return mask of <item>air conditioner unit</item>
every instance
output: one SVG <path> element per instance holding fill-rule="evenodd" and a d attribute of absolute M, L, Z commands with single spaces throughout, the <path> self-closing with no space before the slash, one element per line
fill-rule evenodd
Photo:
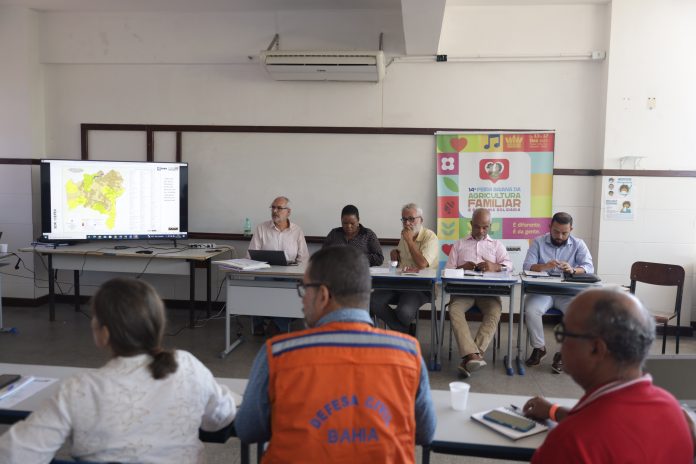
<path fill-rule="evenodd" d="M 259 59 L 274 80 L 326 81 L 349 81 L 380 82 L 384 74 L 384 55 L 382 51 L 263 51 Z"/>

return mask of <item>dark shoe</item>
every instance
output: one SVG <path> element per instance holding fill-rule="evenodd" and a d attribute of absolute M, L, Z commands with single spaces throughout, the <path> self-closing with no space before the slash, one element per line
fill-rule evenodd
<path fill-rule="evenodd" d="M 556 352 L 553 358 L 552 367 L 553 373 L 559 374 L 563 373 L 563 363 L 562 359 L 561 354 L 560 352 Z"/>
<path fill-rule="evenodd" d="M 471 373 L 480 369 L 486 366 L 487 364 L 483 357 L 478 353 L 472 353 L 468 355 L 463 359 L 466 370 Z"/>
<path fill-rule="evenodd" d="M 415 322 L 411 322 L 408 329 L 408 334 L 414 337 L 416 337 L 416 324 Z"/>
<path fill-rule="evenodd" d="M 466 365 L 466 358 L 463 358 L 459 366 L 458 367 L 458 371 L 460 375 L 461 378 L 467 378 L 471 376 L 471 373 L 467 370 Z"/>
<path fill-rule="evenodd" d="M 526 360 L 525 364 L 529 367 L 539 365 L 541 361 L 546 357 L 547 353 L 545 347 L 543 348 L 534 348 L 530 357 Z"/>
<path fill-rule="evenodd" d="M 264 322 L 260 324 L 254 325 L 252 329 L 252 335 L 257 336 L 264 336 L 265 334 L 265 329 Z"/>
<path fill-rule="evenodd" d="M 270 322 L 269 320 L 267 326 L 266 324 L 265 332 L 268 337 L 272 337 L 281 333 L 281 331 L 277 325 L 276 324 L 276 323 L 271 320 Z"/>

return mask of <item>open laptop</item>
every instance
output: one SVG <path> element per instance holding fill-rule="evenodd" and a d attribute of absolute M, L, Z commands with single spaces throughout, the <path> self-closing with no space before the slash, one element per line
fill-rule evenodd
<path fill-rule="evenodd" d="M 644 371 L 651 374 L 654 384 L 672 393 L 680 403 L 688 405 L 692 410 L 696 409 L 696 355 L 656 355 L 647 357 L 645 362 Z"/>
<path fill-rule="evenodd" d="M 293 263 L 288 262 L 284 251 L 280 250 L 248 250 L 249 255 L 251 259 L 258 261 L 266 262 L 271 265 L 287 266 Z"/>

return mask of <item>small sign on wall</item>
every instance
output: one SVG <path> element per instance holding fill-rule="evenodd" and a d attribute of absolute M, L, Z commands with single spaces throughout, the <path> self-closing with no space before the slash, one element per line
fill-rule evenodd
<path fill-rule="evenodd" d="M 603 179 L 603 197 L 605 214 L 605 218 L 609 220 L 634 220 L 635 214 L 635 185 L 632 177 L 621 177 L 605 176 Z"/>

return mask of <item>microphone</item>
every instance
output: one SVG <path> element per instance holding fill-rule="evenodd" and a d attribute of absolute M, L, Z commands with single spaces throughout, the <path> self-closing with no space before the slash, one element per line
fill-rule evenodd
<path fill-rule="evenodd" d="M 16 263 L 14 267 L 15 270 L 18 270 L 19 269 L 19 265 L 22 260 L 18 256 L 18 261 Z"/>

